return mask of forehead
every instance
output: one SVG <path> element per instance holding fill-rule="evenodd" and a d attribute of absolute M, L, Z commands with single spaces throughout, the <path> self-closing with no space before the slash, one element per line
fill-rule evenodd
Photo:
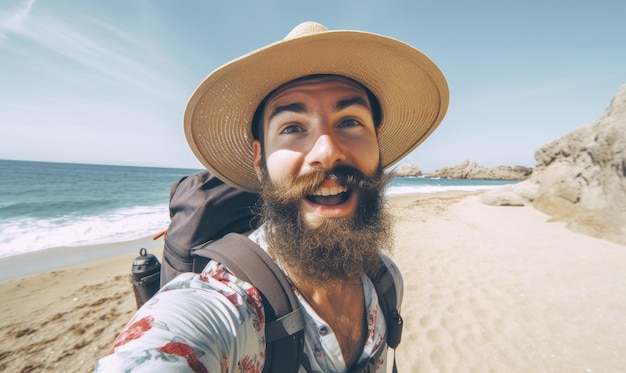
<path fill-rule="evenodd" d="M 285 84 L 274 91 L 268 96 L 266 101 L 268 104 L 297 92 L 316 91 L 322 89 L 326 89 L 361 95 L 367 98 L 367 94 L 365 88 L 357 82 L 351 79 L 342 76 L 332 75 L 325 75 L 321 76 L 315 76 L 300 78 Z"/>

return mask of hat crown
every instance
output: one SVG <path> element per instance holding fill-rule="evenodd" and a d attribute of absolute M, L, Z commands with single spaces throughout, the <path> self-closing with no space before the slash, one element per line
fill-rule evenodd
<path fill-rule="evenodd" d="M 296 26 L 293 30 L 288 33 L 284 40 L 295 38 L 312 34 L 315 34 L 323 32 L 328 31 L 328 28 L 323 25 L 319 23 L 308 21 L 310 22 L 304 22 Z"/>

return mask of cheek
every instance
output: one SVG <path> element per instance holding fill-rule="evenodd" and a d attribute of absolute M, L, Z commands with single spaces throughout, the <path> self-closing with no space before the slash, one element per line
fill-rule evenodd
<path fill-rule="evenodd" d="M 377 140 L 372 141 L 368 141 L 361 144 L 361 146 L 356 147 L 352 148 L 353 152 L 356 156 L 354 158 L 359 169 L 369 175 L 373 175 L 376 171 L 381 160 L 380 157 L 380 152 Z"/>
<path fill-rule="evenodd" d="M 270 179 L 273 183 L 288 180 L 292 180 L 299 172 L 304 158 L 302 154 L 294 151 L 281 149 L 282 150 L 277 150 L 270 153 L 266 154 L 266 163 L 267 169 Z"/>

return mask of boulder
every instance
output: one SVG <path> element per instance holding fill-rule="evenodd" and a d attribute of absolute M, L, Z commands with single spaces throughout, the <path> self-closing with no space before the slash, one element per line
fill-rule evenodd
<path fill-rule="evenodd" d="M 484 204 L 496 206 L 523 206 L 526 204 L 526 200 L 509 188 L 496 188 L 488 191 L 482 195 L 482 201 Z"/>
<path fill-rule="evenodd" d="M 527 180 L 526 180 L 519 183 L 492 189 L 485 191 L 482 196 L 482 201 L 484 204 L 496 206 L 523 206 L 532 204 L 536 197 L 538 192 L 538 185 Z"/>

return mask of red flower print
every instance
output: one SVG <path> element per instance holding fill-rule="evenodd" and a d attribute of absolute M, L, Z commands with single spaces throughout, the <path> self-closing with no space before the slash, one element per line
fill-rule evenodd
<path fill-rule="evenodd" d="M 218 279 L 222 277 L 224 277 L 226 272 L 224 267 L 219 265 L 215 272 L 213 276 Z"/>
<path fill-rule="evenodd" d="M 200 282 L 208 283 L 211 277 L 205 272 L 202 272 L 199 276 L 198 278 Z"/>
<path fill-rule="evenodd" d="M 147 316 L 135 322 L 134 322 L 125 328 L 119 335 L 116 339 L 110 353 L 113 353 L 116 348 L 141 337 L 149 330 L 151 329 L 154 323 L 154 318 L 151 316 Z"/>
<path fill-rule="evenodd" d="M 221 266 L 214 270 L 206 270 L 200 273 L 199 280 L 206 283 L 209 283 L 211 278 L 214 278 L 220 281 L 221 281 L 225 274 L 224 268 Z"/>
<path fill-rule="evenodd" d="M 375 307 L 372 311 L 368 313 L 368 333 L 367 338 L 368 340 L 373 336 L 374 332 L 377 315 L 378 311 L 378 307 Z"/>
<path fill-rule="evenodd" d="M 242 304 L 240 300 L 240 298 L 238 294 L 234 292 L 227 294 L 226 293 L 222 291 L 221 293 L 235 306 L 238 306 Z"/>
<path fill-rule="evenodd" d="M 209 373 L 205 366 L 201 363 L 193 350 L 190 346 L 184 343 L 180 342 L 171 342 L 157 349 L 158 350 L 165 353 L 180 356 L 186 359 L 189 366 L 194 372 L 201 373 Z"/>
<path fill-rule="evenodd" d="M 263 310 L 263 302 L 260 295 L 258 289 L 252 287 L 247 290 L 247 303 L 252 306 L 255 311 L 256 318 L 260 324 L 265 324 L 265 320 Z"/>
<path fill-rule="evenodd" d="M 247 355 L 238 363 L 238 371 L 244 372 L 247 373 L 261 373 L 261 369 L 260 364 L 256 359 L 252 359 L 251 356 Z"/>

